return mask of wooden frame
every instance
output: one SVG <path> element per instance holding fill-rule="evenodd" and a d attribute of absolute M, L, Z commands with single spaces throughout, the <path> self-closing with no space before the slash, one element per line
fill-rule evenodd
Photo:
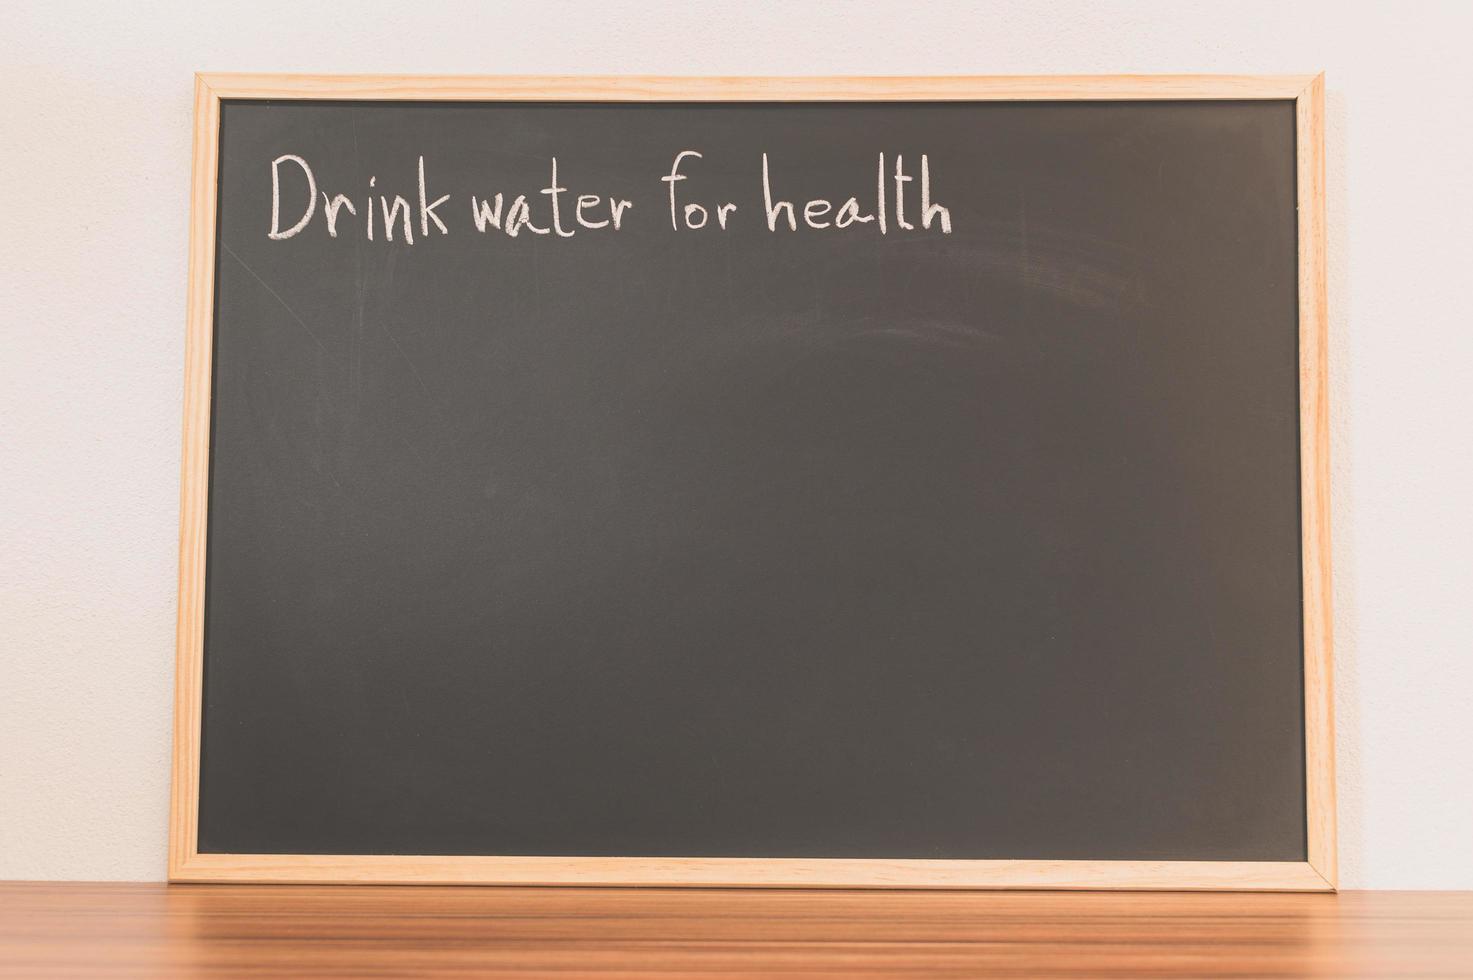
<path fill-rule="evenodd" d="M 307 882 L 709 886 L 1333 890 L 1336 885 L 1335 804 L 1331 635 L 1324 177 L 1324 76 L 1099 76 L 899 78 L 436 77 L 201 74 L 196 79 L 182 459 L 179 588 L 169 879 L 176 882 Z M 686 101 L 1292 100 L 1296 107 L 1299 293 L 1299 368 L 1307 862 L 1223 862 L 689 858 L 638 858 L 241 855 L 198 853 L 197 844 L 218 153 L 222 99 L 287 99 L 599 101 L 603 102 Z"/>

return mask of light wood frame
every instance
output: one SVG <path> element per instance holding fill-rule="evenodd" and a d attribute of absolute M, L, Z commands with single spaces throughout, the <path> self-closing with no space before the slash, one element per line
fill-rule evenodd
<path fill-rule="evenodd" d="M 199 74 L 196 82 L 185 371 L 173 773 L 168 874 L 173 882 L 455 883 L 561 885 L 1150 889 L 1330 890 L 1336 887 L 1336 853 L 1330 584 L 1323 76 L 1150 76 L 756 78 L 598 77 L 449 77 Z M 1298 234 L 1299 372 L 1307 862 L 959 860 L 302 855 L 199 853 L 197 841 L 219 124 L 222 99 L 279 99 L 646 102 L 773 101 L 1231 100 L 1292 100 L 1296 109 Z"/>

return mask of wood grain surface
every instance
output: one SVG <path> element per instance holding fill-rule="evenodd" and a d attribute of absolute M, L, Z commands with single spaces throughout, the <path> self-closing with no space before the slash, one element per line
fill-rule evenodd
<path fill-rule="evenodd" d="M 838 976 L 1394 977 L 1473 976 L 1473 892 L 1296 894 L 719 890 L 0 883 L 0 975 L 17 977 L 564 976 L 712 975 L 773 977 L 822 974 Z"/>

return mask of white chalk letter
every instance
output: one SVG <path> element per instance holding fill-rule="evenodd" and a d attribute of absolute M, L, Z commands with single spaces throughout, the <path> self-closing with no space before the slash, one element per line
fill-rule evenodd
<path fill-rule="evenodd" d="M 698 159 L 702 159 L 702 154 L 693 150 L 683 150 L 678 153 L 673 162 L 669 175 L 660 178 L 662 182 L 667 182 L 669 186 L 669 197 L 670 217 L 673 230 L 679 230 L 680 226 L 677 220 L 676 195 L 675 185 L 677 181 L 686 180 L 686 176 L 679 174 L 680 162 L 687 156 L 693 156 Z"/>
<path fill-rule="evenodd" d="M 620 229 L 624 211 L 633 207 L 632 202 L 626 200 L 610 198 L 611 217 L 613 224 L 613 228 L 616 232 Z"/>
<path fill-rule="evenodd" d="M 324 203 L 324 212 L 330 237 L 337 238 L 336 221 L 340 208 L 346 207 L 349 213 L 356 216 L 357 212 L 353 204 L 345 195 L 339 194 L 330 200 L 325 192 L 322 195 Z"/>
<path fill-rule="evenodd" d="M 877 212 L 879 229 L 882 235 L 887 234 L 886 205 L 886 197 L 885 184 L 886 180 L 885 167 L 885 156 L 882 151 L 879 155 L 879 161 L 877 171 Z"/>
<path fill-rule="evenodd" d="M 420 156 L 418 162 L 418 181 L 420 222 L 422 236 L 427 237 L 429 232 L 429 223 L 432 219 L 442 235 L 448 234 L 448 230 L 439 217 L 434 213 L 434 209 L 449 199 L 449 194 L 443 195 L 432 204 L 426 204 L 427 198 L 424 157 Z"/>
<path fill-rule="evenodd" d="M 875 216 L 862 214 L 859 209 L 859 205 L 856 198 L 850 197 L 840 206 L 835 222 L 836 228 L 845 228 L 855 223 L 867 223 L 875 220 Z"/>
<path fill-rule="evenodd" d="M 927 155 L 923 154 L 921 172 L 921 204 L 923 216 L 923 229 L 929 229 L 933 218 L 939 216 L 943 234 L 950 234 L 952 230 L 950 210 L 938 204 L 931 203 L 930 194 L 930 185 Z"/>
<path fill-rule="evenodd" d="M 784 201 L 773 202 L 770 187 L 768 155 L 764 152 L 762 156 L 762 169 L 764 200 L 768 224 L 770 233 L 775 231 L 778 216 L 785 207 L 790 230 L 797 231 L 797 225 L 794 207 L 790 202 Z"/>
<path fill-rule="evenodd" d="M 392 207 L 386 196 L 380 195 L 380 202 L 384 225 L 386 241 L 394 241 L 394 221 L 402 219 L 402 228 L 406 244 L 412 245 L 414 241 L 412 233 L 411 218 L 411 205 L 402 196 L 394 195 Z"/>
<path fill-rule="evenodd" d="M 541 190 L 540 193 L 549 195 L 551 199 L 553 229 L 558 237 L 573 237 L 574 231 L 566 230 L 561 226 L 559 200 L 558 195 L 568 189 L 557 185 L 557 164 L 556 157 L 551 157 L 551 181 L 547 188 Z"/>
<path fill-rule="evenodd" d="M 585 208 L 592 208 L 601 205 L 602 199 L 595 195 L 579 195 L 576 200 L 575 216 L 578 223 L 586 228 L 593 229 L 603 228 L 609 224 L 608 220 L 591 221 L 584 216 Z"/>
<path fill-rule="evenodd" d="M 903 156 L 898 154 L 896 160 L 895 173 L 894 177 L 896 194 L 895 209 L 896 222 L 899 227 L 906 230 L 911 230 L 915 227 L 904 219 L 904 183 L 912 181 L 911 177 L 903 173 Z"/>
<path fill-rule="evenodd" d="M 473 219 L 478 232 L 485 233 L 488 227 L 501 228 L 503 204 L 503 196 L 500 192 L 492 198 L 478 201 L 474 195 L 471 196 Z"/>
<path fill-rule="evenodd" d="M 267 236 L 273 240 L 289 239 L 299 233 L 309 222 L 315 213 L 317 192 L 314 176 L 307 162 L 299 156 L 292 154 L 284 154 L 272 162 L 272 199 L 271 228 Z M 279 182 L 279 166 L 286 161 L 294 162 L 301 167 L 307 179 L 309 206 L 297 223 L 284 232 L 279 230 L 280 195 Z"/>
<path fill-rule="evenodd" d="M 817 220 L 832 211 L 832 204 L 827 200 L 821 199 L 809 200 L 804 208 L 804 220 L 811 227 L 817 229 L 823 229 L 831 226 L 828 221 Z"/>
<path fill-rule="evenodd" d="M 519 195 L 512 203 L 507 215 L 505 232 L 510 237 L 516 237 L 524 226 L 535 234 L 543 235 L 548 234 L 551 229 L 539 227 L 532 222 L 529 204 L 524 195 Z"/>

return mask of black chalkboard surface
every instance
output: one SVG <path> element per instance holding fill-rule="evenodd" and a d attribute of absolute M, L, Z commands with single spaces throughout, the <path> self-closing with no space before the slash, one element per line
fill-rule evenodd
<path fill-rule="evenodd" d="M 645 103 L 226 99 L 220 104 L 197 830 L 198 855 L 401 855 L 1303 863 L 1307 859 L 1295 108 L 1293 100 Z"/>

